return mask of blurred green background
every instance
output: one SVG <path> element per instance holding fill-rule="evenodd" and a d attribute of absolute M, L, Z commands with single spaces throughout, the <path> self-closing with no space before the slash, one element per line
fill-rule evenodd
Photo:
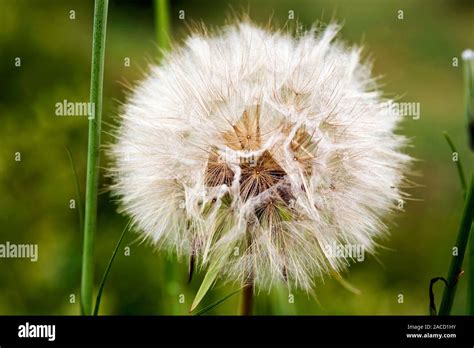
<path fill-rule="evenodd" d="M 245 11 L 258 23 L 267 23 L 270 17 L 277 28 L 284 24 L 291 9 L 306 28 L 317 20 L 336 20 L 345 24 L 340 36 L 347 42 L 364 45 L 366 54 L 374 61 L 374 75 L 382 75 L 385 94 L 421 104 L 421 118 L 416 120 L 406 117 L 402 132 L 412 137 L 412 145 L 407 151 L 419 160 L 415 165 L 416 176 L 412 178 L 419 186 L 409 191 L 413 198 L 390 226 L 391 238 L 382 241 L 377 257 L 367 257 L 365 262 L 352 265 L 344 277 L 361 291 L 360 295 L 353 294 L 329 277 L 317 282 L 316 297 L 296 292 L 292 302 L 286 289 L 274 289 L 270 293 L 260 292 L 256 299 L 256 314 L 402 315 L 423 315 L 428 313 L 428 288 L 430 279 L 437 276 L 446 276 L 462 206 L 462 195 L 451 156 L 442 134 L 448 130 L 459 149 L 468 174 L 472 169 L 472 156 L 468 151 L 463 111 L 462 68 L 453 66 L 453 57 L 459 57 L 463 49 L 474 46 L 474 1 L 354 0 L 204 1 L 171 1 L 173 39 L 178 43 L 187 35 L 189 24 L 202 21 L 209 26 L 222 25 L 234 13 Z M 77 209 L 70 209 L 69 201 L 76 198 L 75 183 L 65 147 L 71 148 L 77 168 L 82 191 L 84 190 L 87 140 L 87 117 L 55 117 L 55 104 L 64 100 L 79 102 L 88 101 L 89 93 L 93 1 L 0 0 L 0 243 L 39 243 L 39 260 L 0 259 L 0 314 L 78 314 L 82 241 Z M 101 309 L 102 314 L 186 314 L 202 278 L 200 273 L 187 285 L 187 263 L 156 252 L 134 234 L 129 234 L 122 245 L 106 286 Z M 124 85 L 132 84 L 142 77 L 147 65 L 157 57 L 152 1 L 110 0 L 105 64 L 103 144 L 111 141 L 108 131 L 126 92 Z M 102 176 L 96 249 L 96 285 L 100 279 L 126 219 L 116 213 L 116 206 L 106 190 L 110 180 Z M 214 309 L 211 314 L 236 314 L 239 300 L 237 294 Z M 453 311 L 457 314 L 465 314 L 466 282 L 461 279 Z M 204 300 L 210 304 L 236 288 L 218 284 Z M 437 302 L 441 299 L 442 286 L 436 285 Z M 15 57 L 21 57 L 21 67 L 15 67 Z M 399 9 L 404 11 L 404 20 L 397 19 Z M 15 161 L 15 152 L 21 152 L 21 162 Z M 130 247 L 130 256 L 123 255 L 125 246 Z M 102 166 L 107 167 L 107 158 L 102 157 Z M 179 18 L 179 11 L 184 11 L 185 20 Z M 75 19 L 70 19 L 71 11 L 75 11 Z M 403 295 L 403 303 L 399 303 L 399 294 Z"/>

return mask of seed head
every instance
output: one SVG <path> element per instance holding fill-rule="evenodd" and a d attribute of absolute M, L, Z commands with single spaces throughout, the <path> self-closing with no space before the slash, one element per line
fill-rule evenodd
<path fill-rule="evenodd" d="M 175 251 L 179 255 L 193 255 L 193 261 L 202 268 L 215 263 L 222 279 L 244 283 L 251 279 L 257 288 L 268 288 L 276 281 L 284 281 L 295 287 L 310 289 L 316 276 L 345 269 L 350 258 L 329 256 L 327 249 L 336 244 L 360 245 L 368 252 L 374 252 L 375 239 L 385 231 L 384 216 L 395 209 L 403 194 L 398 190 L 404 179 L 403 173 L 410 158 L 400 152 L 406 140 L 393 132 L 399 120 L 384 111 L 387 100 L 381 97 L 367 64 L 360 61 L 360 48 L 351 48 L 334 40 L 339 27 L 331 25 L 324 30 L 312 30 L 298 36 L 261 29 L 247 22 L 226 27 L 215 35 L 193 34 L 181 47 L 169 52 L 161 65 L 152 67 L 150 73 L 134 90 L 124 107 L 116 143 L 110 148 L 113 159 L 114 192 L 119 198 L 123 211 L 131 216 L 136 226 L 148 239 L 161 248 Z"/>

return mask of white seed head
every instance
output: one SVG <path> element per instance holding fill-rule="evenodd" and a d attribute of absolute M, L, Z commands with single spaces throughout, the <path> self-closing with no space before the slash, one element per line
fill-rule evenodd
<path fill-rule="evenodd" d="M 473 60 L 474 58 L 474 51 L 470 49 L 467 49 L 462 52 L 462 59 L 466 61 Z"/>
<path fill-rule="evenodd" d="M 399 189 L 404 180 L 403 173 L 410 158 L 400 152 L 406 138 L 393 133 L 400 119 L 386 113 L 387 101 L 377 89 L 368 64 L 361 62 L 360 48 L 351 48 L 334 40 L 338 30 L 337 25 L 330 25 L 323 30 L 312 30 L 295 37 L 289 34 L 261 29 L 247 22 L 225 28 L 215 35 L 194 34 L 180 47 L 167 54 L 161 65 L 152 67 L 148 75 L 134 90 L 124 107 L 116 143 L 111 146 L 114 182 L 113 191 L 119 198 L 123 211 L 132 217 L 136 227 L 158 247 L 174 251 L 179 255 L 193 255 L 199 268 L 215 264 L 222 280 L 245 283 L 251 279 L 257 288 L 267 289 L 276 281 L 284 281 L 293 287 L 312 289 L 316 276 L 345 269 L 351 257 L 333 257 L 327 251 L 334 245 L 360 245 L 368 252 L 374 252 L 375 239 L 387 230 L 382 218 L 396 208 L 403 195 Z"/>

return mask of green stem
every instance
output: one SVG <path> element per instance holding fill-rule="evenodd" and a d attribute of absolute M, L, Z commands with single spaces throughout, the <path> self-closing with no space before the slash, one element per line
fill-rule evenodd
<path fill-rule="evenodd" d="M 474 227 L 471 227 L 471 235 L 469 239 L 469 274 L 467 286 L 467 301 L 468 311 L 467 311 L 469 315 L 474 315 Z"/>
<path fill-rule="evenodd" d="M 463 64 L 464 86 L 464 93 L 465 113 L 468 125 L 468 132 L 470 143 L 471 150 L 474 150 L 474 51 L 468 49 L 463 52 Z"/>
<path fill-rule="evenodd" d="M 467 50 L 463 52 L 464 63 L 463 61 L 465 104 L 465 112 L 468 123 L 468 128 L 469 132 L 471 149 L 474 149 L 474 54 L 472 50 Z M 470 315 L 474 315 L 474 238 L 472 232 L 469 243 L 468 264 L 469 264 L 467 304 L 468 302 L 468 312 Z"/>
<path fill-rule="evenodd" d="M 464 206 L 462 218 L 459 227 L 456 244 L 457 250 L 457 254 L 453 255 L 447 279 L 448 285 L 444 289 L 442 301 L 439 312 L 439 315 L 449 315 L 452 307 L 457 286 L 458 279 L 462 272 L 462 265 L 467 246 L 471 227 L 474 215 L 474 174 L 471 179 Z"/>
<path fill-rule="evenodd" d="M 170 45 L 170 32 L 169 9 L 168 0 L 155 0 L 154 2 L 155 20 L 156 36 L 158 44 L 161 49 L 165 50 L 169 49 Z"/>
<path fill-rule="evenodd" d="M 108 0 L 95 0 L 94 16 L 92 53 L 91 76 L 90 99 L 94 112 L 89 118 L 86 191 L 82 265 L 81 286 L 81 308 L 82 314 L 88 315 L 92 315 L 92 302 L 94 263 L 94 241 L 96 229 L 97 215 L 97 200 L 100 145 L 103 81 L 104 61 Z"/>

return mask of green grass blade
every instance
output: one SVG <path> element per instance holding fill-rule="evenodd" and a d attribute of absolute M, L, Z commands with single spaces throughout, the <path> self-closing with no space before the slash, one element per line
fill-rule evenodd
<path fill-rule="evenodd" d="M 444 132 L 443 134 L 452 152 L 453 153 L 457 153 L 458 155 L 458 160 L 455 162 L 461 187 L 463 191 L 464 195 L 465 195 L 467 188 L 467 186 L 463 168 L 461 160 L 459 156 L 459 153 L 456 148 L 453 142 L 447 132 Z"/>
<path fill-rule="evenodd" d="M 79 219 L 79 225 L 80 231 L 83 231 L 83 213 L 80 184 L 78 178 L 77 172 L 73 158 L 72 154 L 69 148 L 66 146 L 65 148 L 69 158 L 70 163 L 73 173 L 75 182 L 77 206 Z"/>
<path fill-rule="evenodd" d="M 471 150 L 474 150 L 474 52 L 468 49 L 463 52 L 463 61 L 465 104 L 465 112 L 468 124 L 468 128 L 470 139 Z M 474 238 L 471 226 L 471 235 L 469 243 L 468 264 L 469 262 L 468 287 L 468 296 L 467 300 L 468 306 L 468 314 L 474 315 Z"/>
<path fill-rule="evenodd" d="M 439 315 L 448 315 L 450 314 L 456 291 L 458 279 L 462 272 L 462 266 L 469 238 L 469 235 L 474 215 L 474 174 L 471 178 L 470 186 L 465 201 L 461 222 L 459 226 L 457 240 L 455 245 L 458 249 L 457 255 L 453 255 L 447 279 L 448 285 L 444 289 L 442 301 L 439 312 Z"/>
<path fill-rule="evenodd" d="M 462 53 L 463 63 L 464 87 L 465 113 L 468 125 L 469 139 L 469 143 L 471 148 L 474 152 L 474 53 L 471 49 L 467 49 Z"/>
<path fill-rule="evenodd" d="M 128 231 L 131 224 L 131 219 L 127 224 L 123 230 L 114 250 L 107 266 L 103 275 L 102 281 L 101 281 L 98 293 L 96 298 L 96 302 L 94 310 L 94 316 L 97 316 L 99 312 L 100 304 L 103 291 L 108 275 L 119 248 L 127 231 Z"/>
<path fill-rule="evenodd" d="M 90 101 L 93 107 L 93 113 L 89 119 L 88 149 L 87 158 L 87 171 L 85 201 L 84 231 L 81 280 L 81 312 L 86 315 L 92 315 L 93 290 L 94 268 L 94 247 L 97 219 L 97 205 L 100 147 L 103 83 L 106 30 L 108 4 L 108 0 L 96 0 L 94 10 L 91 74 Z"/>
<path fill-rule="evenodd" d="M 467 262 L 469 266 L 468 267 L 469 271 L 467 279 L 468 283 L 467 288 L 467 313 L 472 316 L 474 316 L 474 225 L 471 225 L 471 229 L 469 239 L 468 241 L 469 245 L 468 252 L 468 258 Z"/>
<path fill-rule="evenodd" d="M 231 297 L 242 290 L 242 288 L 240 288 L 238 289 L 233 291 L 227 295 L 215 302 L 201 309 L 192 315 L 198 316 L 202 315 L 213 309 L 213 308 L 217 306 Z"/>
<path fill-rule="evenodd" d="M 220 270 L 220 268 L 216 262 L 214 262 L 209 268 L 206 274 L 196 295 L 191 306 L 190 311 L 191 313 L 197 307 L 204 297 L 213 284 Z"/>

